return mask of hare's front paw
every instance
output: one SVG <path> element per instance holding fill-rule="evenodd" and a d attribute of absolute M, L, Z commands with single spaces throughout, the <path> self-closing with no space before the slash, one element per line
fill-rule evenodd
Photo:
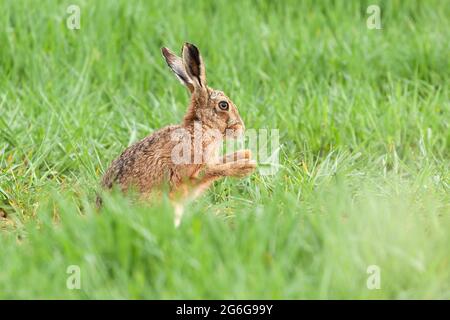
<path fill-rule="evenodd" d="M 239 160 L 232 163 L 232 166 L 229 171 L 227 175 L 228 176 L 237 177 L 241 178 L 246 176 L 252 173 L 256 168 L 256 161 L 244 159 L 243 160 Z"/>
<path fill-rule="evenodd" d="M 222 160 L 222 163 L 227 163 L 245 159 L 250 161 L 252 154 L 251 150 L 247 149 L 243 150 L 240 150 L 236 152 L 229 154 L 225 155 Z"/>
<path fill-rule="evenodd" d="M 248 175 L 255 170 L 256 166 L 256 162 L 251 160 L 246 159 L 242 159 L 236 161 L 219 164 L 210 165 L 207 169 L 206 174 L 210 176 L 222 176 L 239 177 L 243 177 Z"/>

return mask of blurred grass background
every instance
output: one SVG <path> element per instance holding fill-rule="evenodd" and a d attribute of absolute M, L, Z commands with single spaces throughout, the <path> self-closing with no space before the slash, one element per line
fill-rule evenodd
<path fill-rule="evenodd" d="M 420 298 L 450 298 L 450 226 L 449 165 L 450 1 L 26 1 L 1 1 L 0 6 L 0 292 L 0 298 L 290 298 Z M 93 201 L 100 177 L 113 158 L 129 145 L 164 125 L 179 122 L 185 111 L 189 96 L 166 67 L 159 50 L 164 44 L 177 52 L 185 40 L 199 46 L 206 64 L 209 84 L 226 92 L 239 107 L 247 128 L 280 129 L 280 169 L 274 177 L 255 174 L 248 179 L 220 181 L 203 197 L 190 206 L 179 230 L 173 227 L 172 210 L 167 201 L 154 205 L 133 204 L 116 193 L 108 197 L 101 216 L 94 211 Z M 382 15 L 382 30 L 369 30 L 366 25 L 368 5 L 379 4 Z M 66 27 L 67 7 L 73 3 L 81 7 L 81 30 L 70 30 Z M 81 266 L 81 290 L 67 290 L 67 266 Z M 369 265 L 378 265 L 381 271 L 381 290 L 369 290 L 366 285 Z"/>

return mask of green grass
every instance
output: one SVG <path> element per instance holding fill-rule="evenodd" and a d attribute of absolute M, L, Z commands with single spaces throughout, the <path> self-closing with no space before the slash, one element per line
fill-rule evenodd
<path fill-rule="evenodd" d="M 450 298 L 450 195 L 449 191 L 450 129 L 450 3 L 446 1 L 115 1 L 18 1 L 0 2 L 0 213 L 7 218 L 0 218 L 0 298 L 323 298 Z M 133 204 L 119 194 L 107 195 L 101 215 L 95 212 L 94 199 L 100 177 L 109 164 L 125 147 L 164 125 L 181 121 L 189 96 L 165 65 L 158 48 L 165 45 L 177 51 L 186 40 L 199 46 L 206 64 L 209 84 L 226 92 L 239 107 L 247 128 L 280 129 L 280 169 L 273 177 L 256 174 L 244 180 L 224 179 L 189 207 L 180 228 L 174 229 L 171 208 L 166 200 L 159 204 Z M 368 30 L 366 9 L 369 4 L 379 4 L 382 11 L 382 30 Z M 67 5 L 78 4 L 81 8 L 81 30 L 66 29 Z M 66 287 L 67 267 L 75 264 L 81 269 L 81 290 L 70 290 Z M 381 289 L 369 290 L 366 285 L 368 266 L 377 265 L 381 271 Z"/>

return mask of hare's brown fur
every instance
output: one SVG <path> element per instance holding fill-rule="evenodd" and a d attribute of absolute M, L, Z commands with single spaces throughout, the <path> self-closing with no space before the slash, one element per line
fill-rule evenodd
<path fill-rule="evenodd" d="M 169 185 L 171 198 L 176 202 L 176 224 L 180 222 L 182 210 L 181 202 L 188 198 L 195 198 L 209 187 L 211 183 L 221 177 L 229 176 L 242 177 L 251 173 L 255 168 L 256 164 L 250 160 L 251 154 L 249 150 L 244 150 L 219 158 L 217 153 L 222 138 L 227 138 L 230 134 L 235 137 L 243 132 L 245 127 L 236 107 L 230 99 L 222 92 L 209 88 L 206 84 L 206 77 L 204 65 L 198 49 L 194 45 L 186 43 L 182 49 L 182 58 L 178 57 L 166 48 L 161 49 L 167 63 L 180 81 L 185 84 L 191 93 L 191 101 L 182 123 L 162 128 L 126 149 L 118 158 L 114 160 L 102 179 L 102 188 L 109 189 L 117 184 L 123 192 L 134 186 L 143 196 L 149 195 L 158 187 L 166 183 Z M 196 161 L 192 158 L 187 163 L 178 163 L 174 161 L 172 153 L 175 147 L 187 142 L 175 134 L 181 130 L 187 134 L 189 144 L 195 149 L 195 133 L 200 133 L 203 138 L 200 145 L 200 161 Z M 216 134 L 210 135 L 211 130 Z"/>

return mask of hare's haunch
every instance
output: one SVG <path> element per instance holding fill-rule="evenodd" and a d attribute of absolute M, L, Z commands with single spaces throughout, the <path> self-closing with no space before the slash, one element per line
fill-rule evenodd
<path fill-rule="evenodd" d="M 116 183 L 123 192 L 133 186 L 144 196 L 149 196 L 159 185 L 168 184 L 170 188 L 170 196 L 175 203 L 175 222 L 177 226 L 180 222 L 183 210 L 182 204 L 185 200 L 197 197 L 216 180 L 224 176 L 243 177 L 251 173 L 256 168 L 256 163 L 251 160 L 251 154 L 249 150 L 242 150 L 219 158 L 218 153 L 222 140 L 231 137 L 235 138 L 243 134 L 245 127 L 236 107 L 232 101 L 222 92 L 211 88 L 207 86 L 205 68 L 203 60 L 197 47 L 192 44 L 186 43 L 182 46 L 181 57 L 177 56 L 167 48 L 162 48 L 162 53 L 168 65 L 178 78 L 189 90 L 191 94 L 190 104 L 181 124 L 162 128 L 126 149 L 119 157 L 114 160 L 102 179 L 102 188 L 111 189 Z"/>

